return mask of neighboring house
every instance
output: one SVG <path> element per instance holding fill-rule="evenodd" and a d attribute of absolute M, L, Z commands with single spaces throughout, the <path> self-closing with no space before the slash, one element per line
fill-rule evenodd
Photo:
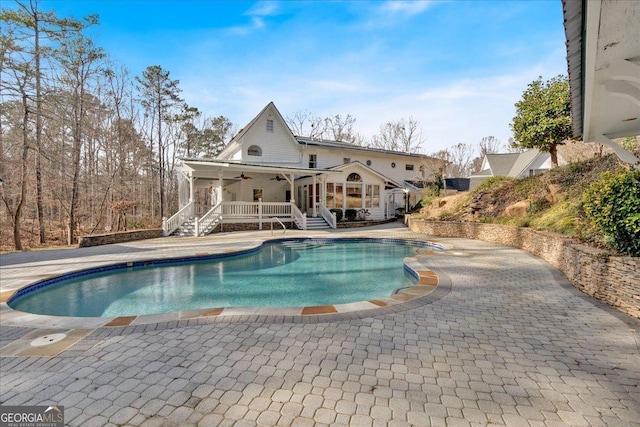
<path fill-rule="evenodd" d="M 522 178 L 537 174 L 551 169 L 551 163 L 550 154 L 546 152 L 542 152 L 536 149 L 531 149 L 524 152 L 520 153 L 488 154 L 484 156 L 480 171 L 470 176 L 470 182 L 469 189 L 473 190 L 481 183 L 489 178 L 497 176 L 504 176 L 516 178 Z M 558 161 L 560 165 L 567 164 L 559 154 Z"/>
<path fill-rule="evenodd" d="M 408 204 L 414 205 L 421 197 L 420 190 L 406 183 L 429 178 L 440 165 L 437 160 L 423 155 L 368 148 L 338 141 L 319 140 L 294 135 L 272 101 L 248 124 L 238 132 L 215 159 L 182 158 L 179 170 L 181 191 L 180 212 L 165 222 L 165 234 L 173 232 L 192 216 L 198 217 L 195 234 L 204 234 L 219 224 L 240 222 L 267 223 L 278 220 L 295 222 L 299 228 L 333 227 L 337 224 L 328 209 L 360 211 L 360 216 L 370 220 L 383 220 L 393 217 Z"/>

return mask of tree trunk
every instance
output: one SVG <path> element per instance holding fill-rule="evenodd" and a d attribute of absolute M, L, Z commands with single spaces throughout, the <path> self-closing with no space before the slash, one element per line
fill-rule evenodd
<path fill-rule="evenodd" d="M 549 147 L 549 151 L 551 159 L 552 167 L 553 168 L 557 167 L 558 165 L 558 158 L 557 145 L 552 143 Z"/>
<path fill-rule="evenodd" d="M 42 99 L 41 76 L 41 59 L 40 44 L 39 13 L 33 12 L 34 22 L 34 36 L 35 64 L 36 96 L 36 159 L 35 163 L 36 181 L 36 206 L 39 228 L 39 244 L 45 244 L 45 231 L 43 205 L 42 174 L 41 158 L 42 146 Z"/>

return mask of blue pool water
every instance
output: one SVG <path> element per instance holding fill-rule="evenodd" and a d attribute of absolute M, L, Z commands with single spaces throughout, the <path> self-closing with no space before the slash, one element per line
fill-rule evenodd
<path fill-rule="evenodd" d="M 17 310 L 39 314 L 81 317 L 108 317 L 150 314 L 219 307 L 262 306 L 292 307 L 336 304 L 363 301 L 389 296 L 397 289 L 414 285 L 415 279 L 404 271 L 403 258 L 414 253 L 417 246 L 395 242 L 369 241 L 312 240 L 308 239 L 267 243 L 251 253 L 204 260 L 184 259 L 168 263 L 152 263 L 152 265 L 114 268 L 109 271 L 76 274 L 77 277 L 58 280 L 33 291 L 26 289 L 10 300 L 8 305 Z"/>

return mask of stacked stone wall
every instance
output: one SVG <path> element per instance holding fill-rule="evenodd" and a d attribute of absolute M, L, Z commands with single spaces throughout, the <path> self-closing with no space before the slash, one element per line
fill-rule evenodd
<path fill-rule="evenodd" d="M 512 226 L 466 222 L 428 221 L 409 217 L 407 221 L 410 228 L 414 231 L 435 236 L 470 238 L 523 249 L 543 259 L 563 272 L 570 282 L 584 293 L 597 298 L 636 318 L 640 318 L 640 258 L 634 257 L 616 256 L 607 251 L 583 245 L 573 239 L 559 234 Z"/>
<path fill-rule="evenodd" d="M 79 247 L 87 247 L 118 243 L 162 237 L 163 233 L 163 229 L 147 229 L 143 230 L 139 230 L 120 232 L 108 233 L 96 235 L 84 236 L 79 237 L 78 240 Z"/>

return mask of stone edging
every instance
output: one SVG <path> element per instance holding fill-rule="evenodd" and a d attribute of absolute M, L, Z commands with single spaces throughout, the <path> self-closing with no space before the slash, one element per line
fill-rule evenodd
<path fill-rule="evenodd" d="M 468 222 L 438 221 L 428 221 L 416 218 L 408 217 L 408 225 L 412 231 L 434 236 L 470 238 L 523 249 L 546 261 L 563 272 L 571 284 L 583 292 L 607 303 L 627 314 L 640 319 L 640 258 L 624 256 L 614 256 L 609 252 L 580 244 L 573 239 L 559 234 L 520 227 Z"/>

